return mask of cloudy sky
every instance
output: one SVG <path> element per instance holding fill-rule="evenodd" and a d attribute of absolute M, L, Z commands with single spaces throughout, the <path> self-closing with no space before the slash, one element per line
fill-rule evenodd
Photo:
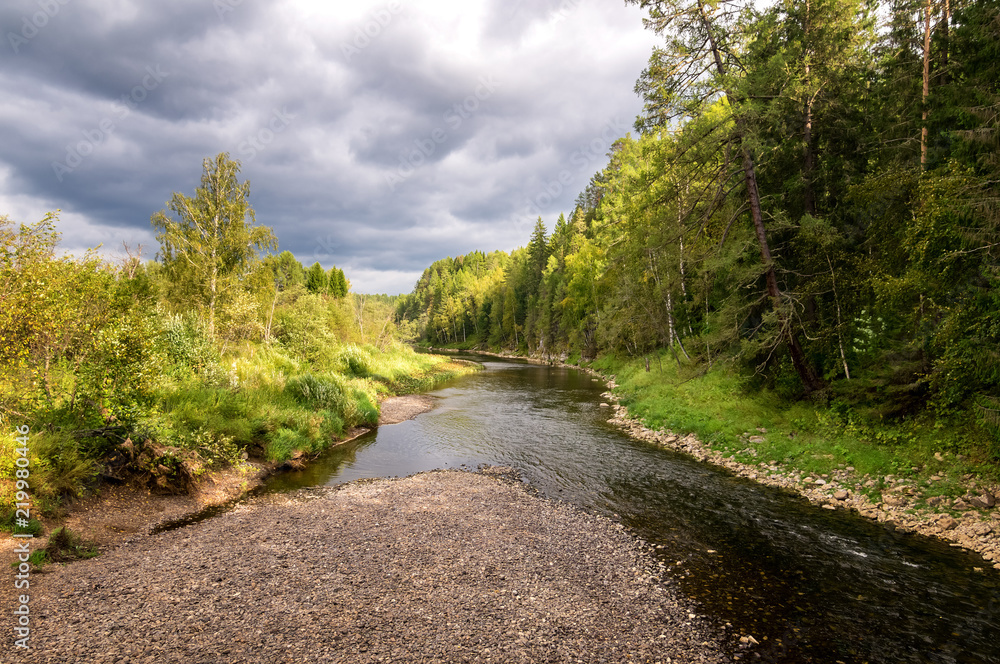
<path fill-rule="evenodd" d="M 592 175 L 604 166 L 610 142 L 628 132 L 642 104 L 632 90 L 657 38 L 642 29 L 641 11 L 618 0 L 105 0 L 4 0 L 0 9 L 0 212 L 19 222 L 37 222 L 47 211 L 61 209 L 62 247 L 74 253 L 99 245 L 113 255 L 124 242 L 143 245 L 148 258 L 158 249 L 148 219 L 177 192 L 194 195 L 204 158 L 224 152 L 241 161 L 258 222 L 273 228 L 282 250 L 291 250 L 303 263 L 342 267 L 358 292 L 409 292 L 424 267 L 444 256 L 525 245 L 538 215 L 551 227 L 560 212 L 568 212 Z"/>

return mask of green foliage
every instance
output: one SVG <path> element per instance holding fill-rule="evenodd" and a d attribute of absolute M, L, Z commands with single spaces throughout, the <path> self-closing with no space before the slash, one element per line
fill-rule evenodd
<path fill-rule="evenodd" d="M 328 273 L 328 291 L 331 296 L 337 298 L 342 298 L 347 296 L 349 291 L 349 285 L 343 270 L 333 266 Z"/>
<path fill-rule="evenodd" d="M 316 262 L 306 271 L 305 278 L 305 285 L 309 292 L 317 294 L 327 293 L 329 285 L 329 276 L 320 263 Z"/>
<path fill-rule="evenodd" d="M 647 372 L 641 359 L 624 359 L 606 355 L 591 366 L 617 375 L 620 401 L 649 426 L 668 428 L 680 434 L 694 433 L 713 448 L 756 466 L 760 461 L 775 462 L 784 471 L 796 470 L 820 474 L 851 467 L 856 478 L 882 478 L 887 475 L 928 477 L 935 474 L 946 479 L 935 483 L 927 495 L 959 495 L 964 475 L 975 472 L 990 478 L 999 474 L 994 458 L 995 443 L 986 432 L 959 422 L 943 423 L 927 418 L 900 423 L 888 423 L 842 401 L 834 401 L 829 409 L 806 401 L 790 402 L 771 390 L 751 389 L 722 364 L 704 374 L 694 375 L 670 362 L 652 363 L 657 369 Z"/>
<path fill-rule="evenodd" d="M 55 213 L 33 225 L 17 226 L 0 216 L 0 527 L 11 527 L 17 497 L 15 424 L 30 426 L 31 469 L 30 492 L 36 514 L 52 515 L 63 499 L 83 495 L 100 485 L 101 476 L 145 481 L 155 490 L 175 493 L 190 490 L 204 473 L 240 464 L 251 456 L 285 460 L 322 451 L 354 427 L 377 424 L 379 398 L 400 391 L 426 389 L 443 377 L 472 370 L 441 357 L 417 354 L 397 342 L 400 334 L 394 320 L 398 297 L 354 295 L 342 270 L 330 269 L 327 286 L 309 294 L 302 266 L 289 251 L 257 261 L 258 252 L 274 245 L 270 230 L 254 226 L 247 185 L 237 183 L 238 165 L 224 155 L 206 161 L 202 184 L 192 199 L 177 193 L 169 206 L 176 216 L 153 215 L 161 243 L 161 262 L 143 264 L 135 255 L 113 265 L 89 251 L 82 259 L 59 254 Z M 39 533 L 38 520 L 28 528 Z"/>
<path fill-rule="evenodd" d="M 647 104 L 636 125 L 640 135 L 616 140 L 606 167 L 593 177 L 569 218 L 561 214 L 550 237 L 539 218 L 525 248 L 501 255 L 478 252 L 433 262 L 396 311 L 425 344 L 514 350 L 549 357 L 591 358 L 603 352 L 646 359 L 657 355 L 695 374 L 722 363 L 746 385 L 792 402 L 808 394 L 819 404 L 844 403 L 868 429 L 847 432 L 889 447 L 913 446 L 905 427 L 926 417 L 975 430 L 975 404 L 1000 397 L 1000 215 L 997 211 L 1000 86 L 995 75 L 1000 2 L 960 3 L 932 20 L 926 98 L 922 51 L 925 26 L 904 2 L 879 13 L 869 2 L 780 2 L 760 8 L 723 0 L 711 6 L 682 0 L 635 2 L 648 12 L 647 26 L 665 37 L 635 86 Z M 730 437 L 724 420 L 702 423 L 703 434 Z"/>
<path fill-rule="evenodd" d="M 204 375 L 219 363 L 219 355 L 214 347 L 200 318 L 191 314 L 171 314 L 163 312 L 160 318 L 162 329 L 159 339 L 164 352 L 171 363 L 176 367 Z"/>
<path fill-rule="evenodd" d="M 163 265 L 166 300 L 173 306 L 182 310 L 195 306 L 205 317 L 209 337 L 215 337 L 216 317 L 221 308 L 232 304 L 242 291 L 242 284 L 256 268 L 260 252 L 277 247 L 271 228 L 255 225 L 255 214 L 249 203 L 249 182 L 238 183 L 240 163 L 230 159 L 228 153 L 221 153 L 213 159 L 204 159 L 201 185 L 192 198 L 176 192 L 167 206 L 174 218 L 161 211 L 154 214 L 151 220 L 161 246 L 159 256 Z"/>
<path fill-rule="evenodd" d="M 309 373 L 292 379 L 286 384 L 285 390 L 302 404 L 307 405 L 319 410 L 343 410 L 347 402 L 346 393 L 348 389 L 345 381 L 338 376 L 331 375 L 323 376 L 316 376 Z"/>

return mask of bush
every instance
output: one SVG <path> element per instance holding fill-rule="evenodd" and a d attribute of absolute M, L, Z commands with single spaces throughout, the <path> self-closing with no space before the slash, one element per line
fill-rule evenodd
<path fill-rule="evenodd" d="M 52 532 L 44 550 L 46 560 L 53 562 L 63 562 L 94 557 L 99 553 L 93 544 L 85 542 L 76 534 L 64 526 Z"/>
<path fill-rule="evenodd" d="M 183 315 L 162 314 L 162 331 L 160 337 L 162 347 L 171 362 L 199 373 L 203 374 L 218 363 L 219 357 L 199 318 L 191 313 Z"/>
<path fill-rule="evenodd" d="M 301 404 L 320 410 L 331 410 L 338 413 L 345 413 L 348 409 L 348 398 L 346 394 L 348 388 L 345 381 L 338 376 L 305 374 L 291 379 L 287 382 L 285 390 Z"/>

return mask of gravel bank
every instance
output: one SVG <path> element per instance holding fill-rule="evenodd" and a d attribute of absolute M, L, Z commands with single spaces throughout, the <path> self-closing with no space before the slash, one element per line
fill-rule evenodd
<path fill-rule="evenodd" d="M 590 662 L 724 662 L 715 637 L 668 583 L 657 582 L 654 563 L 622 526 L 565 505 L 533 497 L 511 480 L 513 470 L 493 468 L 478 474 L 440 470 L 401 480 L 377 480 L 266 497 L 194 526 L 144 538 L 99 557 L 32 576 L 32 653 L 15 652 L 15 661 L 34 662 Z M 13 640 L 4 629 L 4 657 L 12 653 Z M 9 616 L 10 593 L 4 593 L 4 614 Z"/>
<path fill-rule="evenodd" d="M 421 394 L 389 397 L 380 404 L 380 412 L 379 425 L 385 425 L 396 424 L 413 418 L 422 413 L 432 410 L 435 405 L 435 399 L 429 396 Z"/>

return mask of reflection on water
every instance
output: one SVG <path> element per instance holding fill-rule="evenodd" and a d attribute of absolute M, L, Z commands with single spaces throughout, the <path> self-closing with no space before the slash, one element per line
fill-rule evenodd
<path fill-rule="evenodd" d="M 803 499 L 738 478 L 682 456 L 629 439 L 605 422 L 611 411 L 600 406 L 603 384 L 579 371 L 520 363 L 489 361 L 483 373 L 458 379 L 431 394 L 438 400 L 436 409 L 413 420 L 382 428 L 330 452 L 304 471 L 277 475 L 268 486 L 273 491 L 373 477 L 401 476 L 437 468 L 475 467 L 483 463 L 511 465 L 523 471 L 526 481 L 546 495 L 620 518 L 642 538 L 662 547 L 660 555 L 680 584 L 721 625 L 731 622 L 734 632 L 751 634 L 762 643 L 758 651 L 765 662 L 954 662 L 983 664 L 1000 662 L 1000 576 L 979 557 L 929 539 L 906 535 L 840 512 L 817 509 Z"/>

